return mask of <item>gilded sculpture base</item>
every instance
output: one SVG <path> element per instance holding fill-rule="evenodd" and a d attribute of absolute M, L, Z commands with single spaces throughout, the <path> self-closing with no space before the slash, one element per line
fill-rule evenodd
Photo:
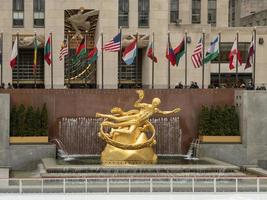
<path fill-rule="evenodd" d="M 138 150 L 126 150 L 115 147 L 111 145 L 107 144 L 105 148 L 101 154 L 101 160 L 102 164 L 107 165 L 118 165 L 123 164 L 123 165 L 127 164 L 131 165 L 136 164 L 155 164 L 157 161 L 157 156 L 154 152 L 153 148 L 152 147 L 148 147 Z M 134 137 L 136 136 L 132 135 L 124 135 L 118 134 L 117 136 L 116 132 L 113 137 L 113 140 L 126 144 L 141 144 L 147 141 L 147 137 L 145 133 L 141 133 L 136 140 Z M 132 141 L 135 140 L 135 142 Z"/>

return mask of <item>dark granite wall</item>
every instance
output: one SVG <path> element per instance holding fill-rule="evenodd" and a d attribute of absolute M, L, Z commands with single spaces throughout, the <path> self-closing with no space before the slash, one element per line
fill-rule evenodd
<path fill-rule="evenodd" d="M 108 113 L 112 107 L 117 106 L 127 110 L 132 108 L 133 102 L 138 98 L 134 90 L 105 90 L 67 89 L 58 90 L 34 89 L 15 89 L 11 90 L 0 90 L 0 93 L 10 93 L 11 101 L 11 105 L 18 105 L 22 103 L 26 105 L 41 106 L 45 102 L 47 105 L 49 116 L 49 135 L 50 139 L 54 138 L 57 134 L 57 120 L 62 117 L 66 117 L 95 116 L 95 112 Z M 192 139 L 198 135 L 198 116 L 202 105 L 234 105 L 234 89 L 221 89 L 217 90 L 207 89 L 187 89 L 181 90 L 175 89 L 165 90 L 155 89 L 153 90 L 145 90 L 145 97 L 144 102 L 151 102 L 153 97 L 159 97 L 162 102 L 160 109 L 165 110 L 170 110 L 176 107 L 180 107 L 183 110 L 179 113 L 180 119 L 180 126 L 182 130 L 182 152 L 186 151 Z"/>

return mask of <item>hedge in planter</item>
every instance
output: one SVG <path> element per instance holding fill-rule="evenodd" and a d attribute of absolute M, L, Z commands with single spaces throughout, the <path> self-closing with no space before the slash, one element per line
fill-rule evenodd
<path fill-rule="evenodd" d="M 209 107 L 203 106 L 201 112 L 200 111 L 199 131 L 200 135 L 213 136 L 238 136 L 240 135 L 239 126 L 239 119 L 238 115 L 234 106 L 228 106 L 226 105 L 222 107 L 218 106 L 214 107 L 214 106 Z"/>
<path fill-rule="evenodd" d="M 28 106 L 26 110 L 25 106 L 21 104 L 18 108 L 14 105 L 11 110 L 10 121 L 10 135 L 13 136 L 47 136 L 48 134 L 48 115 L 47 111 L 46 104 L 44 104 L 41 111 L 39 107 L 35 110 L 32 106 Z"/>

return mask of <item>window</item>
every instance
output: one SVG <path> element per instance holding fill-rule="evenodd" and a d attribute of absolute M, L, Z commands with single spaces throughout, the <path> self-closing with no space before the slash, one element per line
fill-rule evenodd
<path fill-rule="evenodd" d="M 236 74 L 234 73 L 222 73 L 220 74 L 221 80 L 221 86 L 223 86 L 227 88 L 233 88 L 231 87 L 235 86 L 236 78 Z M 251 82 L 252 78 L 252 73 L 238 73 L 238 77 L 240 84 L 245 83 L 243 84 L 247 85 Z M 219 87 L 219 74 L 217 73 L 211 73 L 211 79 L 210 77 L 211 82 L 211 86 L 212 85 L 216 87 Z"/>
<path fill-rule="evenodd" d="M 199 0 L 192 0 L 192 24 L 199 24 L 201 21 L 201 17 L 200 19 L 201 13 L 201 1 Z"/>
<path fill-rule="evenodd" d="M 13 0 L 13 26 L 16 27 L 23 27 L 24 23 L 24 0 Z"/>
<path fill-rule="evenodd" d="M 228 63 L 229 61 L 229 60 L 228 56 L 231 50 L 233 43 L 234 42 L 222 42 L 220 46 L 220 53 L 221 63 Z M 248 55 L 248 51 L 250 44 L 249 42 L 239 42 L 238 44 L 238 48 L 241 54 L 242 59 L 242 63 L 246 63 L 247 55 Z M 218 58 L 216 58 L 216 59 L 211 62 L 213 63 L 218 63 Z"/>
<path fill-rule="evenodd" d="M 212 26 L 216 26 L 216 14 L 217 0 L 208 0 L 208 24 L 211 24 Z"/>
<path fill-rule="evenodd" d="M 141 27 L 148 27 L 149 25 L 149 0 L 138 0 L 138 26 Z"/>
<path fill-rule="evenodd" d="M 229 14 L 228 18 L 229 22 L 228 20 L 229 26 L 235 27 L 233 26 L 235 26 L 235 22 L 236 8 L 235 0 L 230 0 L 229 3 Z"/>
<path fill-rule="evenodd" d="M 37 27 L 43 27 L 45 22 L 44 20 L 45 18 L 45 4 L 44 0 L 35 0 L 33 1 L 34 11 L 34 26 Z"/>
<path fill-rule="evenodd" d="M 170 5 L 170 23 L 177 23 L 177 20 L 179 20 L 179 0 L 171 0 Z"/>
<path fill-rule="evenodd" d="M 34 49 L 32 48 L 19 48 L 19 69 L 17 69 L 17 64 L 14 69 L 15 70 L 12 70 L 13 83 L 15 84 L 17 83 L 17 79 L 19 79 L 20 88 L 21 87 L 34 87 L 34 80 L 36 76 L 36 82 L 39 88 L 40 86 L 41 88 L 44 82 L 44 49 L 42 48 L 38 48 L 37 57 L 36 75 L 34 75 L 33 68 L 33 58 L 34 54 L 33 53 Z"/>
<path fill-rule="evenodd" d="M 129 15 L 128 17 L 129 11 L 129 0 L 119 0 L 119 27 L 128 27 L 129 25 Z"/>

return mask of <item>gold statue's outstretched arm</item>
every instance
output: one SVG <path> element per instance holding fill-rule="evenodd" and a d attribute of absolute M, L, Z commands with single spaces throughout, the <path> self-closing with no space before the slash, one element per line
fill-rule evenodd
<path fill-rule="evenodd" d="M 165 115 L 176 113 L 180 112 L 182 110 L 179 108 L 175 108 L 174 110 L 170 111 L 161 111 L 161 110 L 157 108 L 157 110 L 156 108 L 157 113 Z"/>

